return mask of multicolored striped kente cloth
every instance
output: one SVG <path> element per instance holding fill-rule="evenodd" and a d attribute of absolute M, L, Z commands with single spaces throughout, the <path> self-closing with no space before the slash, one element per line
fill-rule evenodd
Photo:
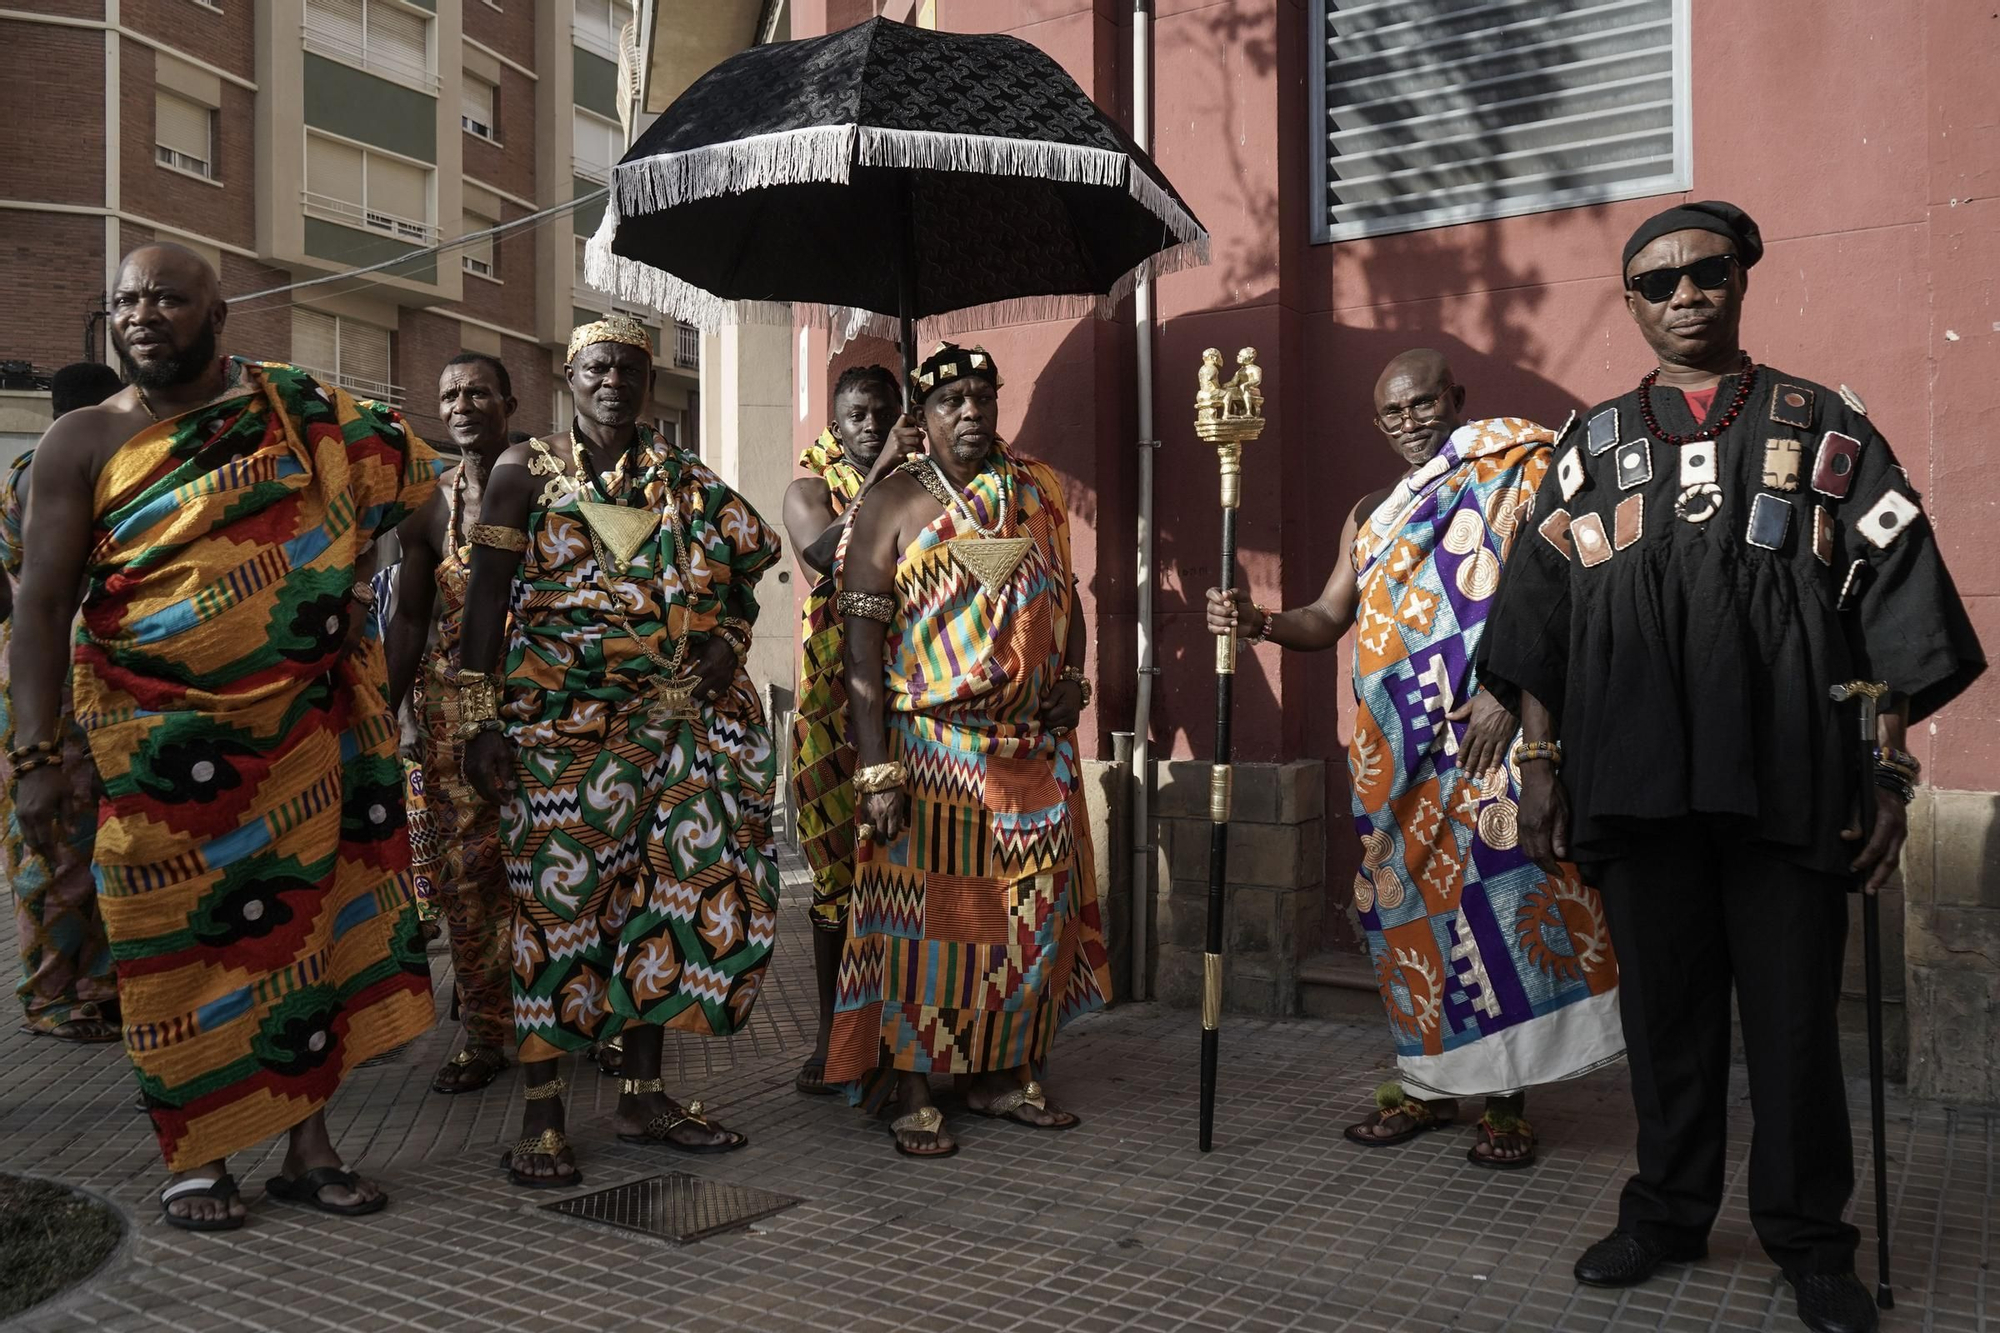
<path fill-rule="evenodd" d="M 116 979 L 90 867 L 95 823 L 78 822 L 54 866 L 26 846 L 13 803 L 12 769 L 4 754 L 14 748 L 9 670 L 12 621 L 0 622 L 0 819 L 4 819 L 4 868 L 13 896 L 21 976 L 17 988 L 30 1030 L 52 1032 L 71 1020 L 105 1021 L 115 1016 Z M 17 456 L 0 482 L 0 572 L 18 582 L 23 556 L 24 501 L 34 449 Z M 92 802 L 93 774 L 84 733 L 71 721 L 65 722 L 65 775 L 83 809 Z M 61 692 L 64 716 L 71 716 L 71 698 L 67 679 Z"/>
<path fill-rule="evenodd" d="M 1622 1053 L 1615 965 L 1602 906 L 1570 865 L 1551 878 L 1517 847 L 1518 771 L 1511 762 L 1493 776 L 1464 773 L 1456 764 L 1465 726 L 1445 718 L 1478 689 L 1473 663 L 1503 568 L 1550 462 L 1551 432 L 1526 420 L 1503 418 L 1462 425 L 1435 459 L 1401 481 L 1361 528 L 1351 554 L 1359 581 L 1354 678 L 1359 706 L 1348 756 L 1355 818 L 1365 856 L 1353 890 L 1405 1082 L 1427 1093 L 1458 1095 L 1502 1093 L 1587 1072 Z"/>
<path fill-rule="evenodd" d="M 359 555 L 427 497 L 437 478 L 435 455 L 390 410 L 357 402 L 292 367 L 241 363 L 240 393 L 141 431 L 112 456 L 96 483 L 94 540 L 75 652 L 75 703 L 105 787 L 95 852 L 101 908 L 116 959 L 126 1039 L 169 1169 L 184 1170 L 241 1150 L 295 1125 L 325 1104 L 349 1069 L 424 1032 L 433 1020 L 429 973 L 408 891 L 402 777 L 379 637 L 344 652 Z"/>
<path fill-rule="evenodd" d="M 1075 736 L 1050 733 L 1038 720 L 1044 698 L 1058 681 L 1075 602 L 1066 514 L 1057 477 L 1046 465 L 998 449 L 965 494 L 977 522 L 998 536 L 1031 538 L 1025 556 L 993 592 L 952 556 L 952 541 L 982 536 L 952 509 L 940 514 L 901 555 L 894 584 L 898 611 L 884 644 L 889 752 L 909 768 L 910 826 L 894 845 L 859 847 L 826 1078 L 849 1085 L 850 1099 L 875 1105 L 891 1090 L 893 1070 L 969 1073 L 1042 1066 L 1062 1024 L 1107 1002 L 1109 984 Z"/>
<path fill-rule="evenodd" d="M 691 721 L 674 720 L 658 707 L 654 689 L 683 634 L 691 664 L 721 618 L 755 623 L 755 581 L 781 555 L 781 543 L 753 508 L 702 464 L 642 426 L 634 470 L 645 508 L 663 516 L 669 487 L 679 503 L 681 532 L 689 544 L 692 587 L 682 586 L 671 525 L 662 521 L 622 568 L 601 562 L 579 503 L 604 501 L 581 491 L 538 440 L 535 469 L 559 492 L 530 511 L 529 546 L 514 586 L 504 714 L 517 752 L 517 790 L 501 813 L 503 854 L 518 908 L 513 939 L 515 1027 L 522 1061 L 549 1059 L 614 1034 L 630 1021 L 719 1036 L 736 1032 L 750 1016 L 774 942 L 779 889 L 769 820 L 776 761 L 756 690 L 739 664 L 732 686 Z"/>
<path fill-rule="evenodd" d="M 838 555 L 833 569 L 815 581 L 804 597 L 801 612 L 799 687 L 793 730 L 792 780 L 800 845 L 813 877 L 812 924 L 817 929 L 837 932 L 844 929 L 853 874 L 855 797 L 852 790 L 853 750 L 847 743 L 842 622 L 835 605 Z M 825 480 L 836 516 L 845 515 L 866 478 L 847 457 L 830 429 L 802 453 L 798 464 Z"/>

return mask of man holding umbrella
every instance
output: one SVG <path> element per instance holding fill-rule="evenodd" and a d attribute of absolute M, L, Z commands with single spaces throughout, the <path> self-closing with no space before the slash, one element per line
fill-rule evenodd
<path fill-rule="evenodd" d="M 1671 208 L 1640 226 L 1622 254 L 1626 306 L 1659 361 L 1634 390 L 1590 410 L 1559 451 L 1504 580 L 1482 650 L 1486 685 L 1522 716 L 1520 845 L 1545 866 L 1573 858 L 1602 894 L 1621 971 L 1622 1013 L 1638 1122 L 1637 1173 L 1623 1189 L 1618 1228 L 1576 1261 L 1578 1281 L 1611 1288 L 1646 1281 L 1661 1263 L 1701 1258 L 1723 1193 L 1732 985 L 1737 995 L 1755 1122 L 1748 1209 L 1760 1241 L 1793 1285 L 1804 1324 L 1827 1333 L 1874 1329 L 1875 1307 L 1853 1271 L 1858 1232 L 1842 1218 L 1854 1176 L 1836 1019 L 1851 883 L 1875 893 L 1895 869 L 1916 762 L 1904 748 L 1905 727 L 1949 702 L 1985 664 L 1912 486 L 1857 397 L 1754 362 L 1737 337 L 1748 273 L 1764 251 L 1757 225 L 1740 208 L 1714 200 Z M 1828 695 L 1854 675 L 1887 684 L 1868 787 L 1854 790 L 1853 726 Z M 1859 843 L 1856 796 L 1876 806 L 1873 838 Z"/>
<path fill-rule="evenodd" d="M 899 1153 L 945 1157 L 958 1151 L 927 1088 L 932 1071 L 971 1076 L 966 1103 L 974 1113 L 1039 1129 L 1072 1129 L 1079 1119 L 1056 1106 L 1038 1081 L 1061 1023 L 1104 1004 L 1109 988 L 1073 728 L 1091 693 L 1082 673 L 1086 635 L 1073 580 L 1066 510 L 1054 471 L 1010 451 L 996 435 L 1000 375 L 985 350 L 943 345 L 919 367 L 912 386 L 930 453 L 907 460 L 872 490 L 856 516 L 841 576 L 853 786 L 860 800 L 855 877 L 826 1077 L 872 1108 L 893 1099 L 901 1113 L 890 1125 Z"/>

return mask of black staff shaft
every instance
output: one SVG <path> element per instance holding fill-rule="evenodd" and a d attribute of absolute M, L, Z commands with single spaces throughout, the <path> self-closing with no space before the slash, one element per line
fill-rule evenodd
<path fill-rule="evenodd" d="M 1228 829 L 1227 790 L 1232 750 L 1233 672 L 1234 641 L 1218 648 L 1216 684 L 1216 722 L 1214 763 L 1218 776 L 1211 779 L 1211 838 L 1204 966 L 1204 998 L 1201 1067 L 1199 1148 L 1205 1153 L 1212 1150 L 1219 1049 L 1219 992 L 1224 919 Z M 1220 587 L 1233 590 L 1236 579 L 1236 507 L 1227 506 L 1222 509 L 1222 539 L 1220 561 Z"/>
<path fill-rule="evenodd" d="M 1890 1273 L 1889 1208 L 1886 1181 L 1886 1118 L 1879 896 L 1864 890 L 1862 897 L 1865 985 L 1876 1232 L 1878 1255 L 1877 1303 L 1881 1309 L 1893 1309 L 1894 1301 Z M 1874 708 L 1862 708 L 1864 733 L 1859 753 L 1859 826 L 1864 847 L 1875 831 L 1877 807 L 1873 752 L 1876 741 Z"/>

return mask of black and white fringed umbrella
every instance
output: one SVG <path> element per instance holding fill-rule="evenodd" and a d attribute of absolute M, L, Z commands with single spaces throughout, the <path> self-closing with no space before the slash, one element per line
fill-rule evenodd
<path fill-rule="evenodd" d="M 938 33 L 878 18 L 828 36 L 751 48 L 717 66 L 681 95 L 616 165 L 604 221 L 586 248 L 590 284 L 709 331 L 732 323 L 791 322 L 795 314 L 844 338 L 861 331 L 902 338 L 906 363 L 913 354 L 911 320 L 938 334 L 1009 321 L 1108 313 L 1139 279 L 1207 261 L 1208 234 L 1156 166 L 1050 57 L 1017 37 Z"/>

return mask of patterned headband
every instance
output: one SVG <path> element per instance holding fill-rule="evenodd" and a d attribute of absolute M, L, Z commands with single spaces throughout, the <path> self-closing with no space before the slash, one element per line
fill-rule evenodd
<path fill-rule="evenodd" d="M 623 314 L 611 314 L 599 320 L 576 327 L 568 342 L 565 366 L 573 363 L 577 355 L 586 347 L 603 342 L 621 343 L 638 347 L 646 351 L 650 358 L 653 354 L 653 347 L 646 329 L 633 317 Z"/>
<path fill-rule="evenodd" d="M 913 374 L 911 397 L 920 405 L 937 388 L 951 381 L 976 375 L 989 379 L 997 390 L 1003 383 L 991 355 L 982 347 L 964 348 L 948 342 L 942 342 Z"/>

